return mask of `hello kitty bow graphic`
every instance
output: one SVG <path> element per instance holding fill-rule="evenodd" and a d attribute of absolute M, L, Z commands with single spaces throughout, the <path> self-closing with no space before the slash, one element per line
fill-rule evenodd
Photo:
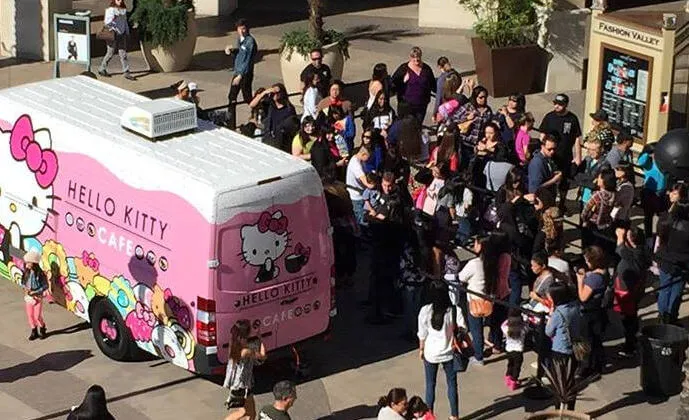
<path fill-rule="evenodd" d="M 95 257 L 93 254 L 89 254 L 87 251 L 83 251 L 82 256 L 82 261 L 84 265 L 90 268 L 95 272 L 99 272 L 99 262 Z"/>
<path fill-rule="evenodd" d="M 279 235 L 286 233 L 288 223 L 288 219 L 284 216 L 280 217 L 275 217 L 268 212 L 263 212 L 260 217 L 257 226 L 260 233 L 265 233 L 271 231 Z"/>
<path fill-rule="evenodd" d="M 57 156 L 54 151 L 49 148 L 43 149 L 40 144 L 36 141 L 32 123 L 29 116 L 25 115 L 17 120 L 11 132 L 10 139 L 10 149 L 12 157 L 18 161 L 25 161 L 29 170 L 35 174 L 36 181 L 42 188 L 46 188 L 52 184 L 56 177 L 58 169 L 58 163 Z"/>

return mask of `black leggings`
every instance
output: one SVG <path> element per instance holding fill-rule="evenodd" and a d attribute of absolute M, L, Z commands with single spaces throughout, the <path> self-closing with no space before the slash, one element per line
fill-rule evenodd
<path fill-rule="evenodd" d="M 521 369 L 523 362 L 523 352 L 513 351 L 507 352 L 508 359 L 506 375 L 510 377 L 515 380 L 518 380 L 520 375 Z"/>

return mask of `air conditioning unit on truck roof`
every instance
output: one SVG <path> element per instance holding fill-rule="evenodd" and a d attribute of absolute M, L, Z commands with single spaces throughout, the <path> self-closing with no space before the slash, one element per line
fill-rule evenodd
<path fill-rule="evenodd" d="M 195 104 L 180 100 L 166 98 L 168 99 L 159 99 L 142 102 L 126 108 L 121 117 L 121 125 L 125 128 L 151 139 L 155 139 L 177 133 L 192 130 L 197 128 L 197 122 L 196 109 Z"/>

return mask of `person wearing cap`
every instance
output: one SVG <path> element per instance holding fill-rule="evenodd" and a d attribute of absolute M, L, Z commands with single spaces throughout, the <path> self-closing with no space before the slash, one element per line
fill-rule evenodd
<path fill-rule="evenodd" d="M 582 133 L 579 120 L 576 115 L 568 110 L 569 98 L 566 94 L 557 94 L 553 101 L 554 109 L 548 113 L 544 117 L 539 127 L 542 141 L 546 134 L 554 135 L 557 140 L 557 148 L 553 159 L 558 167 L 558 170 L 562 172 L 562 178 L 559 183 L 560 200 L 559 207 L 562 215 L 566 214 L 566 196 L 569 189 L 569 179 L 571 175 L 572 161 L 578 166 L 582 161 L 581 140 Z"/>
<path fill-rule="evenodd" d="M 590 115 L 593 121 L 593 125 L 591 131 L 586 136 L 584 140 L 584 144 L 589 141 L 595 139 L 599 139 L 603 148 L 604 153 L 610 150 L 615 141 L 615 137 L 608 121 L 608 115 L 606 111 L 602 109 L 600 109 Z"/>
<path fill-rule="evenodd" d="M 254 75 L 254 64 L 258 49 L 255 38 L 249 32 L 249 27 L 246 19 L 239 19 L 236 23 L 237 41 L 235 49 L 226 46 L 225 53 L 229 56 L 232 52 L 236 52 L 234 63 L 233 74 L 230 88 L 228 94 L 228 125 L 233 130 L 236 126 L 236 101 L 241 90 L 244 101 L 248 103 L 252 100 L 253 96 L 252 86 Z"/>
<path fill-rule="evenodd" d="M 616 168 L 620 162 L 632 162 L 633 158 L 631 150 L 633 143 L 633 137 L 625 130 L 623 130 L 618 133 L 615 146 L 611 148 L 609 152 L 606 155 L 606 159 L 612 168 Z"/>
<path fill-rule="evenodd" d="M 24 255 L 25 266 L 21 282 L 25 294 L 24 298 L 25 304 L 25 308 L 29 324 L 31 328 L 31 333 L 28 339 L 32 341 L 39 337 L 43 340 L 47 336 L 45 323 L 43 317 L 42 304 L 43 306 L 43 295 L 48 291 L 48 282 L 46 274 L 42 271 L 39 265 L 42 256 L 35 250 L 31 250 Z"/>

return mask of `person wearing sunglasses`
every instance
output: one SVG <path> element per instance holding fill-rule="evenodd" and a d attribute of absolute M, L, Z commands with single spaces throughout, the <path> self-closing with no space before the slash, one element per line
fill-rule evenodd
<path fill-rule="evenodd" d="M 328 91 L 332 78 L 332 73 L 330 68 L 327 64 L 323 63 L 323 51 L 319 48 L 314 48 L 309 55 L 311 63 L 306 66 L 301 73 L 300 78 L 301 82 L 305 83 L 309 75 L 317 74 L 319 77 L 319 81 L 317 85 L 319 93 L 323 97 L 328 96 Z"/>
<path fill-rule="evenodd" d="M 541 143 L 541 149 L 535 152 L 528 166 L 528 194 L 534 194 L 540 189 L 545 188 L 555 193 L 555 188 L 562 178 L 562 172 L 553 170 L 553 164 L 552 159 L 557 149 L 557 140 L 551 135 L 545 135 Z"/>

